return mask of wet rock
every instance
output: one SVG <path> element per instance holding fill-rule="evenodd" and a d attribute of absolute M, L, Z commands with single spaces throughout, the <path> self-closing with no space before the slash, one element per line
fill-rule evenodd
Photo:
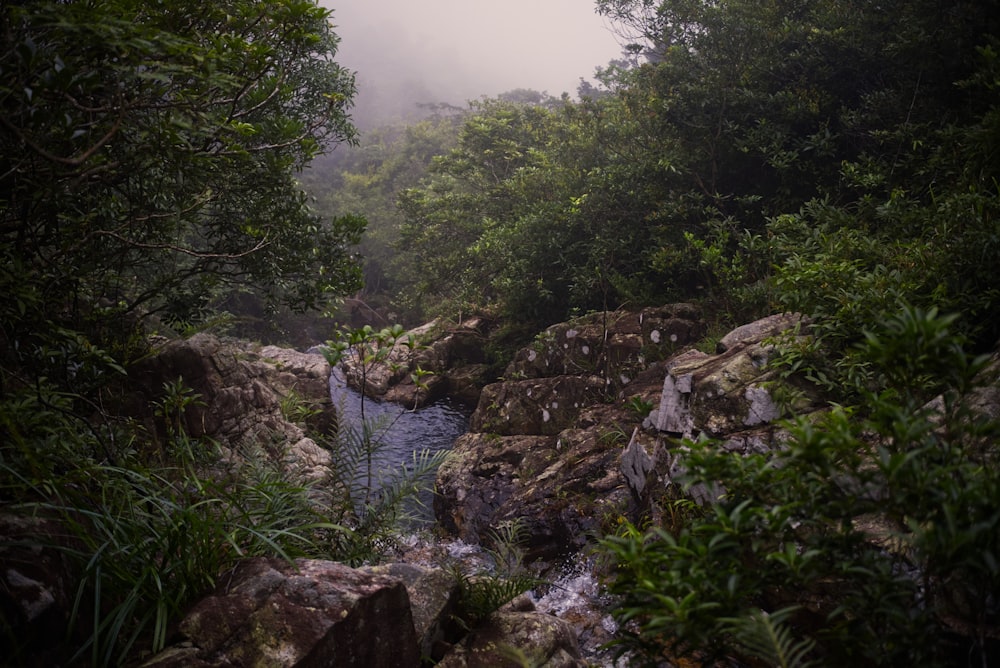
<path fill-rule="evenodd" d="M 472 632 L 436 665 L 441 668 L 518 668 L 525 665 L 536 666 L 540 668 L 585 668 L 586 664 L 582 659 L 575 631 L 569 624 L 554 616 L 539 612 L 499 612 L 492 615 L 483 625 Z"/>
<path fill-rule="evenodd" d="M 478 391 L 487 383 L 484 348 L 488 323 L 483 318 L 471 318 L 453 327 L 438 319 L 406 332 L 387 354 L 385 361 L 363 366 L 356 356 L 346 355 L 341 364 L 349 385 L 360 392 L 363 386 L 365 394 L 411 407 L 421 407 L 446 395 L 455 397 L 469 405 L 474 405 L 478 398 Z M 418 369 L 430 373 L 416 381 L 413 376 L 418 374 Z"/>
<path fill-rule="evenodd" d="M 493 434 L 471 433 L 457 439 L 450 459 L 438 470 L 434 507 L 437 520 L 445 530 L 470 543 L 487 542 L 490 533 L 506 521 L 518 521 L 526 537 L 524 546 L 529 560 L 553 558 L 584 546 L 588 534 L 598 529 L 605 518 L 616 516 L 630 500 L 617 462 L 623 445 L 600 428 L 564 430 L 558 437 L 530 435 L 499 436 Z"/>
<path fill-rule="evenodd" d="M 277 559 L 255 558 L 241 563 L 233 572 L 222 577 L 214 594 L 198 602 L 179 624 L 180 642 L 143 665 L 158 668 L 207 665 L 220 667 L 262 665 L 281 667 L 355 666 L 359 668 L 406 668 L 420 666 L 419 642 L 414 627 L 407 591 L 401 580 L 375 573 L 356 570 L 334 562 L 300 559 L 292 563 Z"/>
<path fill-rule="evenodd" d="M 432 657 L 436 646 L 447 641 L 450 630 L 453 625 L 453 617 L 458 610 L 459 583 L 454 574 L 438 568 L 427 568 L 413 564 L 395 563 L 361 569 L 364 571 L 379 575 L 383 575 L 400 580 L 406 587 L 410 604 L 411 613 L 422 657 Z"/>
<path fill-rule="evenodd" d="M 453 447 L 452 454 L 438 470 L 434 503 L 435 516 L 445 530 L 467 542 L 478 543 L 495 525 L 499 510 L 510 507 L 509 501 L 516 490 L 521 488 L 521 477 L 540 472 L 558 458 L 554 437 L 531 435 L 505 436 L 481 433 L 469 433 L 458 438 Z"/>

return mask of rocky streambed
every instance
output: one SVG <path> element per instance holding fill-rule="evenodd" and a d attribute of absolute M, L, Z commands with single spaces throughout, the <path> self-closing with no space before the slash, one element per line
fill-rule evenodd
<path fill-rule="evenodd" d="M 540 667 L 610 665 L 610 654 L 600 649 L 614 634 L 596 579 L 587 566 L 595 537 L 626 519 L 637 519 L 654 507 L 649 500 L 665 491 L 676 467 L 677 437 L 704 434 L 721 439 L 727 449 L 747 451 L 770 447 L 783 436 L 770 422 L 778 415 L 769 393 L 768 338 L 801 324 L 796 316 L 775 316 L 733 331 L 711 355 L 690 348 L 705 332 L 696 307 L 680 304 L 629 312 L 601 313 L 551 327 L 515 355 L 499 381 L 492 383 L 482 354 L 487 324 L 477 319 L 450 328 L 435 322 L 413 333 L 423 346 L 395 349 L 384 363 L 366 374 L 368 391 L 404 425 L 398 457 L 415 447 L 444 447 L 419 432 L 424 415 L 449 424 L 452 453 L 438 471 L 433 505 L 438 540 L 405 542 L 396 563 L 356 570 L 330 562 L 252 559 L 220 578 L 217 590 L 193 607 L 177 627 L 174 643 L 145 666 L 327 665 L 350 666 L 416 666 L 422 661 L 444 666 L 505 665 L 513 646 Z M 137 404 L 156 400 L 165 380 L 180 378 L 204 400 L 183 417 L 192 436 L 209 436 L 224 445 L 224 456 L 235 457 L 243 445 L 254 443 L 306 479 L 321 480 L 332 456 L 312 435 L 331 430 L 338 419 L 336 404 L 359 400 L 341 388 L 337 401 L 330 395 L 331 370 L 322 355 L 224 342 L 206 334 L 166 343 L 134 372 Z M 482 559 L 481 546 L 492 547 L 495 532 L 516 522 L 526 561 L 534 573 L 554 583 L 486 620 L 474 629 L 455 629 L 452 612 L 461 592 L 448 568 Z M 33 600 L 66 601 L 63 581 L 46 581 L 42 573 L 8 573 L 8 582 L 34 582 L 21 600 L 13 587 L 12 603 L 42 619 Z M 311 405 L 304 424 L 289 421 L 288 397 Z M 466 432 L 465 413 L 449 405 L 447 419 L 440 416 L 443 397 L 471 409 Z M 426 383 L 414 383 L 413 370 L 433 371 Z M 358 374 L 349 364 L 342 370 L 347 384 Z"/>

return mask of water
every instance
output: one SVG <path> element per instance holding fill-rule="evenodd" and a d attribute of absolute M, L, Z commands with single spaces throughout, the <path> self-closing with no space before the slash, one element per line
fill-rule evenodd
<path fill-rule="evenodd" d="M 425 452 L 431 455 L 450 449 L 457 438 L 468 431 L 469 411 L 461 405 L 446 399 L 412 411 L 395 403 L 377 401 L 371 398 L 364 398 L 364 418 L 378 426 L 376 437 L 380 445 L 373 459 L 373 487 L 381 487 L 379 480 L 388 480 L 403 467 L 412 469 L 416 457 Z M 330 395 L 341 419 L 360 430 L 362 423 L 362 395 L 348 386 L 341 369 L 337 366 L 330 375 Z M 423 520 L 433 520 L 429 492 L 421 495 L 419 507 L 409 508 Z M 358 482 L 366 482 L 367 468 L 365 463 L 363 471 L 358 471 Z"/>
<path fill-rule="evenodd" d="M 577 630 L 583 654 L 589 665 L 605 668 L 621 668 L 626 662 L 615 662 L 610 651 L 601 646 L 612 639 L 617 628 L 608 613 L 609 603 L 592 571 L 592 564 L 583 558 L 566 565 L 548 578 L 552 584 L 530 593 L 537 609 L 564 619 Z M 449 450 L 457 438 L 468 431 L 469 410 L 447 399 L 413 411 L 392 403 L 375 401 L 369 398 L 364 402 L 366 419 L 375 419 L 387 425 L 382 437 L 385 443 L 375 462 L 376 471 L 384 475 L 412 465 L 414 454 L 424 450 L 434 453 Z M 401 539 L 401 560 L 429 567 L 440 567 L 445 564 L 457 565 L 468 574 L 492 570 L 492 558 L 478 546 L 457 541 L 442 541 L 423 534 L 408 534 Z M 336 367 L 330 377 L 331 396 L 342 417 L 354 425 L 361 425 L 361 394 L 347 386 L 342 371 Z M 423 521 L 433 522 L 428 495 L 424 495 L 418 514 Z"/>

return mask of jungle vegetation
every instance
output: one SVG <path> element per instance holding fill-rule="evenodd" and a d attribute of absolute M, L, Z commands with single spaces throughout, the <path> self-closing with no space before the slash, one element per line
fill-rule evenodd
<path fill-rule="evenodd" d="M 706 452 L 691 469 L 692 480 L 727 478 L 739 493 L 692 512 L 685 528 L 632 527 L 606 544 L 622 565 L 616 584 L 629 651 L 652 662 L 674 654 L 750 654 L 778 666 L 828 658 L 866 665 L 954 665 L 953 648 L 987 666 L 1000 580 L 1000 498 L 994 427 L 971 421 L 960 401 L 1000 334 L 1000 6 L 971 0 L 596 0 L 595 9 L 619 27 L 626 47 L 575 100 L 517 91 L 455 109 L 443 106 L 418 123 L 357 135 L 349 117 L 355 79 L 335 61 L 337 40 L 324 11 L 308 0 L 40 2 L 0 6 L 0 507 L 60 518 L 72 527 L 89 580 L 79 589 L 75 658 L 96 665 L 120 663 L 137 644 L 156 649 L 171 618 L 236 557 L 254 553 L 337 553 L 342 528 L 303 503 L 307 492 L 264 467 L 249 469 L 241 485 L 216 488 L 200 476 L 190 441 L 176 432 L 170 466 L 148 459 L 146 435 L 121 406 L 131 364 L 146 353 L 150 332 L 181 333 L 214 320 L 236 292 L 288 309 L 321 309 L 355 291 L 413 324 L 428 317 L 483 313 L 525 336 L 578 313 L 695 300 L 723 327 L 778 311 L 799 311 L 813 319 L 812 338 L 781 361 L 790 372 L 804 373 L 842 407 L 820 424 L 796 423 L 794 444 L 776 460 L 731 460 Z M 872 509 L 873 499 L 848 492 L 859 485 L 886 489 L 877 499 L 902 527 L 910 548 L 879 555 L 850 523 Z M 859 593 L 820 615 L 803 615 L 786 587 L 834 582 Z M 151 411 L 165 422 L 196 399 L 177 385 Z M 922 407 L 938 394 L 948 407 L 944 429 Z M 306 174 L 307 163 L 336 144 L 349 145 Z M 131 568 L 171 554 L 168 568 Z M 200 536 L 178 530 L 184 520 L 201 528 Z"/>

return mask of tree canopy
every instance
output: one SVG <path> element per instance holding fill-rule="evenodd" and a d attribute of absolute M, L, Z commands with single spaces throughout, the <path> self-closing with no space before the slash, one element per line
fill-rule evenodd
<path fill-rule="evenodd" d="M 994 3 L 948 2 L 887 3 L 600 0 L 595 7 L 639 43 L 628 49 L 635 58 L 613 63 L 599 74 L 603 88 L 583 87 L 581 100 L 486 99 L 473 104 L 456 132 L 455 147 L 432 161 L 423 182 L 399 190 L 401 244 L 393 257 L 413 274 L 402 290 L 431 310 L 480 310 L 545 325 L 576 311 L 686 299 L 708 299 L 731 321 L 781 309 L 826 314 L 845 323 L 856 341 L 860 323 L 879 320 L 901 297 L 919 305 L 963 312 L 962 327 L 987 346 L 1000 334 L 995 307 L 1000 288 L 991 269 L 1000 259 L 1000 234 L 997 229 L 997 10 Z"/>
<path fill-rule="evenodd" d="M 122 0 L 102 3 L 44 2 L 4 5 L 0 59 L 0 288 L 6 295 L 3 318 L 7 353 L 26 354 L 29 338 L 56 325 L 78 330 L 85 319 L 100 320 L 109 314 L 188 319 L 222 290 L 249 285 L 273 298 L 300 307 L 312 307 L 357 285 L 357 269 L 348 250 L 364 226 L 356 216 L 326 222 L 311 211 L 293 173 L 333 143 L 354 141 L 355 133 L 347 115 L 354 91 L 354 76 L 333 61 L 338 41 L 326 11 L 307 0 L 145 3 Z"/>

